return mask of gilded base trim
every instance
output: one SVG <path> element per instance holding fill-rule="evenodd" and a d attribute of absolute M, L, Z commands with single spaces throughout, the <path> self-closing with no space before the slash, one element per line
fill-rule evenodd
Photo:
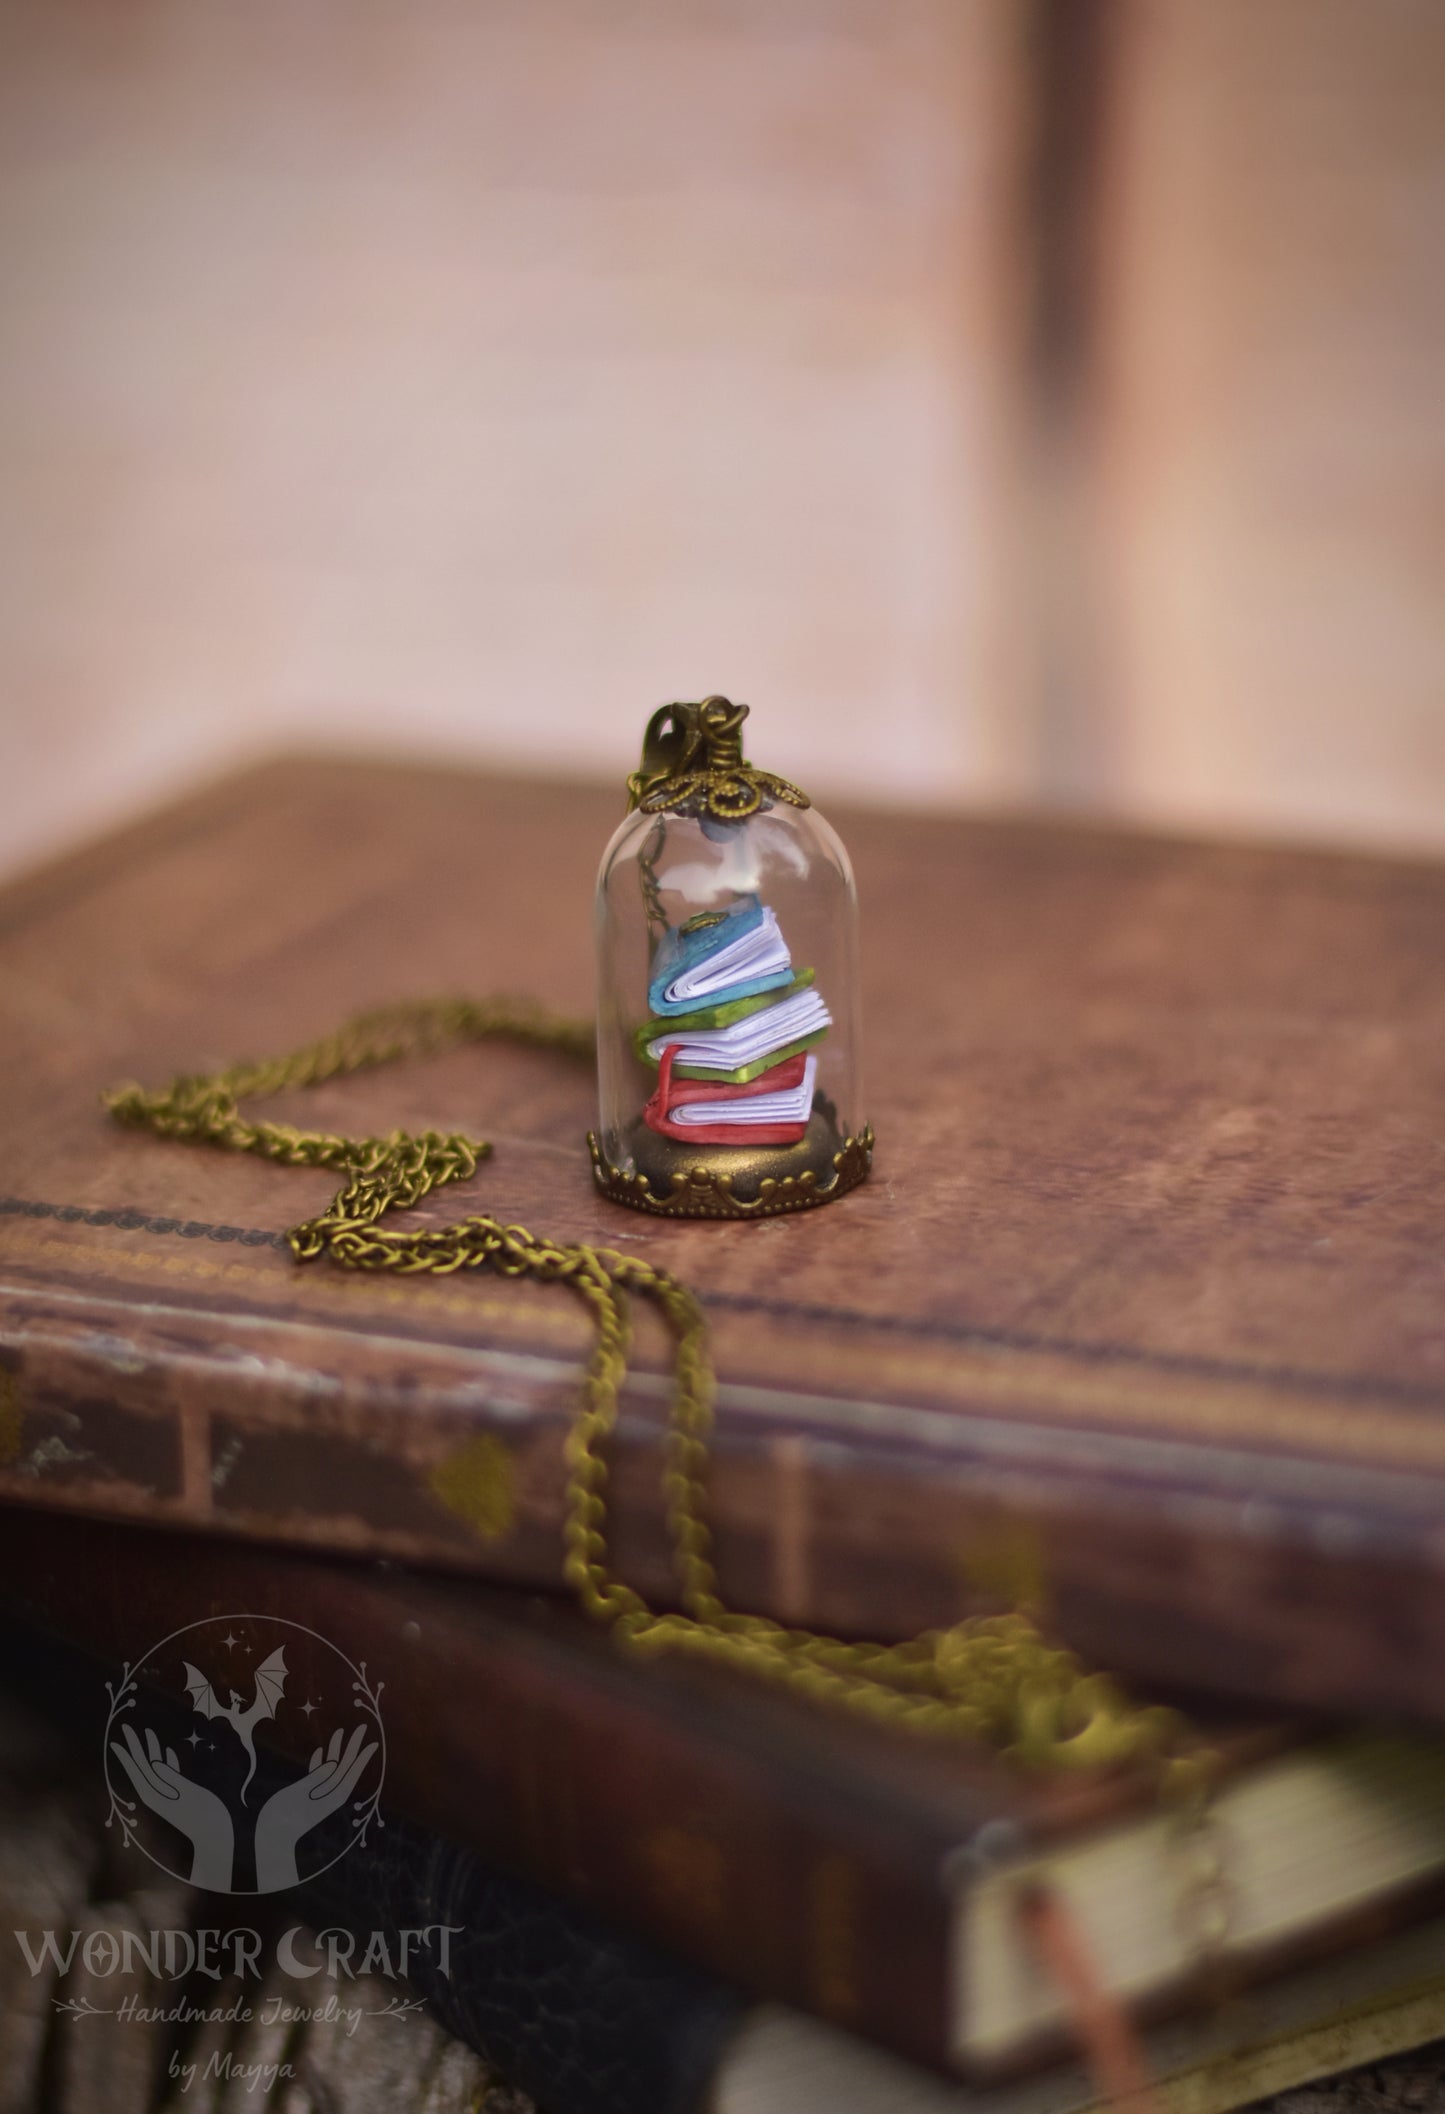
<path fill-rule="evenodd" d="M 597 1189 L 609 1200 L 637 1210 L 668 1217 L 728 1220 L 744 1220 L 780 1215 L 829 1203 L 861 1184 L 870 1171 L 875 1133 L 869 1125 L 858 1136 L 847 1139 L 820 1165 L 803 1166 L 797 1173 L 768 1174 L 747 1166 L 730 1173 L 718 1165 L 697 1161 L 673 1168 L 668 1176 L 647 1169 L 628 1173 L 606 1161 L 595 1133 L 587 1135 Z M 785 1157 L 776 1151 L 767 1156 L 774 1164 Z M 652 1185 L 661 1178 L 669 1185 L 660 1190 Z"/>

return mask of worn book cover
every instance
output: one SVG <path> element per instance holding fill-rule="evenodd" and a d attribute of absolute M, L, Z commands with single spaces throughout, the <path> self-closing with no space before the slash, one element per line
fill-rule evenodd
<path fill-rule="evenodd" d="M 721 1385 L 709 1485 L 722 1587 L 735 1605 L 849 1632 L 898 1636 L 1024 1598 L 1090 1659 L 1130 1672 L 1303 1702 L 1439 1717 L 1445 1638 L 1445 871 L 1426 864 L 1182 842 L 1062 825 L 856 813 L 844 818 L 862 894 L 868 1113 L 879 1135 L 874 1179 L 829 1210 L 750 1225 L 665 1223 L 617 1209 L 594 1194 L 583 1139 L 594 1113 L 587 1067 L 558 1055 L 474 1046 L 276 1100 L 271 1114 L 343 1132 L 463 1128 L 495 1142 L 474 1180 L 429 1202 L 433 1221 L 481 1207 L 537 1231 L 643 1254 L 695 1286 L 708 1312 Z M 478 1276 L 394 1282 L 291 1261 L 282 1231 L 327 1203 L 333 1178 L 117 1130 L 99 1108 L 104 1088 L 286 1051 L 376 1003 L 435 994 L 525 993 L 572 1013 L 590 1005 L 590 884 L 617 807 L 610 792 L 436 770 L 296 759 L 249 771 L 9 888 L 0 905 L 0 1492 L 26 1503 L 393 1556 L 546 1587 L 560 1585 L 564 1452 L 589 1322 L 567 1291 Z M 608 1487 L 618 1566 L 658 1601 L 674 1591 L 661 1487 L 667 1348 L 643 1315 Z"/>
<path fill-rule="evenodd" d="M 1218 1756 L 1212 1807 L 1192 1820 L 1166 1799 L 1152 1770 L 1034 1773 L 963 1739 L 932 1740 L 859 1721 L 691 1658 L 633 1654 L 558 1599 L 183 1535 L 0 1507 L 0 1610 L 96 1657 L 87 1683 L 70 1667 L 56 1677 L 67 1702 L 125 1668 L 168 1713 L 164 1735 L 181 1773 L 230 1795 L 238 1776 L 237 1726 L 314 1773 L 318 1798 L 343 1738 L 369 1741 L 370 1768 L 353 1780 L 357 1811 L 372 1791 L 387 1807 L 666 1946 L 758 1997 L 789 2002 L 921 2060 L 976 2076 L 1020 2073 L 1063 2056 L 1073 2043 L 1069 2002 L 1039 1961 L 1020 1920 L 1024 1889 L 1057 1895 L 1107 1987 L 1143 2018 L 1167 2017 L 1217 2002 L 1221 1969 L 1237 1990 L 1419 1916 L 1445 1888 L 1445 1774 L 1439 1742 L 1192 1711 L 1196 1733 Z M 1202 1947 L 1191 1919 L 1199 1859 L 1207 1850 L 1224 1856 L 1230 1906 L 1224 1935 Z M 246 1778 L 233 1806 L 239 1872 L 248 1880 Z M 254 1822 L 256 1885 L 266 1888 L 260 1822 Z M 349 1853 L 364 1862 L 387 1851 L 368 1838 Z M 184 1842 L 166 1837 L 184 1877 Z"/>

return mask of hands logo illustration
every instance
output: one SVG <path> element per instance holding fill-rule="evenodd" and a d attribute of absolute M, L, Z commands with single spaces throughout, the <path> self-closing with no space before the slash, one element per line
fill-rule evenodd
<path fill-rule="evenodd" d="M 211 1790 L 182 1776 L 173 1748 L 162 1751 L 154 1731 L 147 1729 L 143 1748 L 132 1726 L 123 1727 L 124 1747 L 112 1741 L 111 1749 L 145 1805 L 189 1839 L 193 1853 L 191 1883 L 214 1891 L 230 1891 L 234 1861 L 234 1827 L 225 1802 Z"/>
<path fill-rule="evenodd" d="M 182 1774 L 174 1749 L 162 1749 L 154 1731 L 147 1729 L 143 1745 L 133 1726 L 123 1727 L 123 1744 L 112 1740 L 110 1749 L 142 1802 L 189 1840 L 192 1847 L 191 1883 L 213 1891 L 231 1892 L 235 1858 L 235 1828 L 230 1808 L 214 1791 Z M 254 1841 L 257 1893 L 268 1893 L 299 1884 L 295 1849 L 302 1839 L 346 1802 L 378 1749 L 375 1741 L 367 1742 L 365 1727 L 357 1726 L 343 1745 L 343 1731 L 335 1731 L 326 1747 L 314 1750 L 306 1776 L 283 1785 L 265 1802 L 257 1816 Z"/>
<path fill-rule="evenodd" d="M 351 1802 L 349 1842 L 334 1828 L 310 1853 L 312 1872 L 366 1839 L 370 1825 L 378 1824 L 386 1745 L 379 1704 L 382 1686 L 317 1633 L 278 1616 L 207 1617 L 171 1633 L 142 1662 L 148 1680 L 166 1689 L 177 1672 L 195 1715 L 210 1728 L 230 1727 L 217 1746 L 193 1730 L 189 1743 L 198 1756 L 188 1776 L 176 1753 L 153 1729 L 123 1721 L 142 1699 L 137 1671 L 127 1664 L 118 1685 L 106 1684 L 112 1702 L 105 1735 L 111 1823 L 163 1868 L 209 1891 L 272 1893 L 299 1884 L 298 1849 L 314 1832 Z M 284 1651 L 293 1643 L 301 1650 L 313 1694 L 319 1681 L 333 1697 L 347 1681 L 362 1722 L 315 1747 L 306 1774 L 274 1790 L 256 1813 L 249 1845 L 237 1829 L 247 1827 L 248 1792 L 257 1773 L 255 1729 L 283 1708 L 289 1675 Z M 166 1823 L 190 1844 L 190 1872 L 185 1874 L 149 1849 L 137 1826 L 140 1805 Z M 209 1678 L 183 1650 L 220 1667 L 251 1665 L 250 1700 L 245 1702 L 230 1680 Z M 233 1735 L 248 1764 L 238 1792 L 230 1765 L 239 1758 L 229 1736 Z M 355 1795 L 374 1758 L 381 1759 L 369 1791 Z M 248 1883 L 248 1849 L 254 1852 L 254 1890 Z M 316 1707 L 310 1699 L 300 1706 L 309 1721 Z M 266 1653 L 278 1630 L 285 1640 Z"/>

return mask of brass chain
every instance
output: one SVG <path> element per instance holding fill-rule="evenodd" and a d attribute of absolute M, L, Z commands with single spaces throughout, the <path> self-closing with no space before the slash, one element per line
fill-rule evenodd
<path fill-rule="evenodd" d="M 897 1644 L 844 1641 L 732 1610 L 722 1601 L 713 1564 L 704 1488 L 716 1388 L 705 1316 L 696 1294 L 670 1273 L 638 1257 L 578 1242 L 557 1242 L 478 1212 L 436 1229 L 400 1231 L 381 1222 L 450 1184 L 470 1179 L 491 1148 L 487 1141 L 433 1130 L 354 1138 L 247 1118 L 238 1104 L 463 1042 L 499 1038 L 577 1056 L 592 1054 L 592 1030 L 523 1001 L 404 1003 L 357 1017 L 334 1034 L 280 1059 L 177 1079 L 157 1093 L 126 1084 L 103 1097 L 113 1119 L 168 1139 L 211 1144 L 294 1166 L 327 1167 L 345 1180 L 329 1207 L 285 1236 L 298 1263 L 325 1257 L 346 1268 L 442 1274 L 475 1269 L 566 1286 L 587 1305 L 595 1332 L 568 1441 L 563 1575 L 586 1611 L 634 1649 L 686 1651 L 745 1670 L 809 1698 L 918 1732 L 980 1741 L 1035 1769 L 1149 1766 L 1169 1795 L 1194 1793 L 1210 1768 L 1176 1711 L 1132 1705 L 1108 1677 L 1083 1670 L 1073 1655 L 1049 1642 L 1026 1612 L 977 1618 Z M 630 1347 L 629 1300 L 649 1300 L 672 1338 L 673 1388 L 662 1483 L 683 1612 L 656 1612 L 610 1569 L 607 1533 L 607 1443 L 615 1427 Z"/>
<path fill-rule="evenodd" d="M 641 890 L 650 934 L 659 935 L 667 929 L 667 916 L 662 902 L 655 862 L 666 842 L 666 820 L 659 814 L 652 830 L 638 852 L 637 861 Z"/>

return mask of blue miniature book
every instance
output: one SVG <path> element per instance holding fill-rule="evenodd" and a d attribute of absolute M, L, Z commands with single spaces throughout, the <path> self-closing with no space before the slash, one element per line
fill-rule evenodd
<path fill-rule="evenodd" d="M 663 1017 L 686 1014 L 703 1006 L 756 995 L 790 984 L 793 980 L 790 954 L 772 910 L 762 905 L 757 895 L 742 896 L 725 912 L 700 918 L 666 932 L 656 948 L 648 996 L 652 1014 Z"/>

